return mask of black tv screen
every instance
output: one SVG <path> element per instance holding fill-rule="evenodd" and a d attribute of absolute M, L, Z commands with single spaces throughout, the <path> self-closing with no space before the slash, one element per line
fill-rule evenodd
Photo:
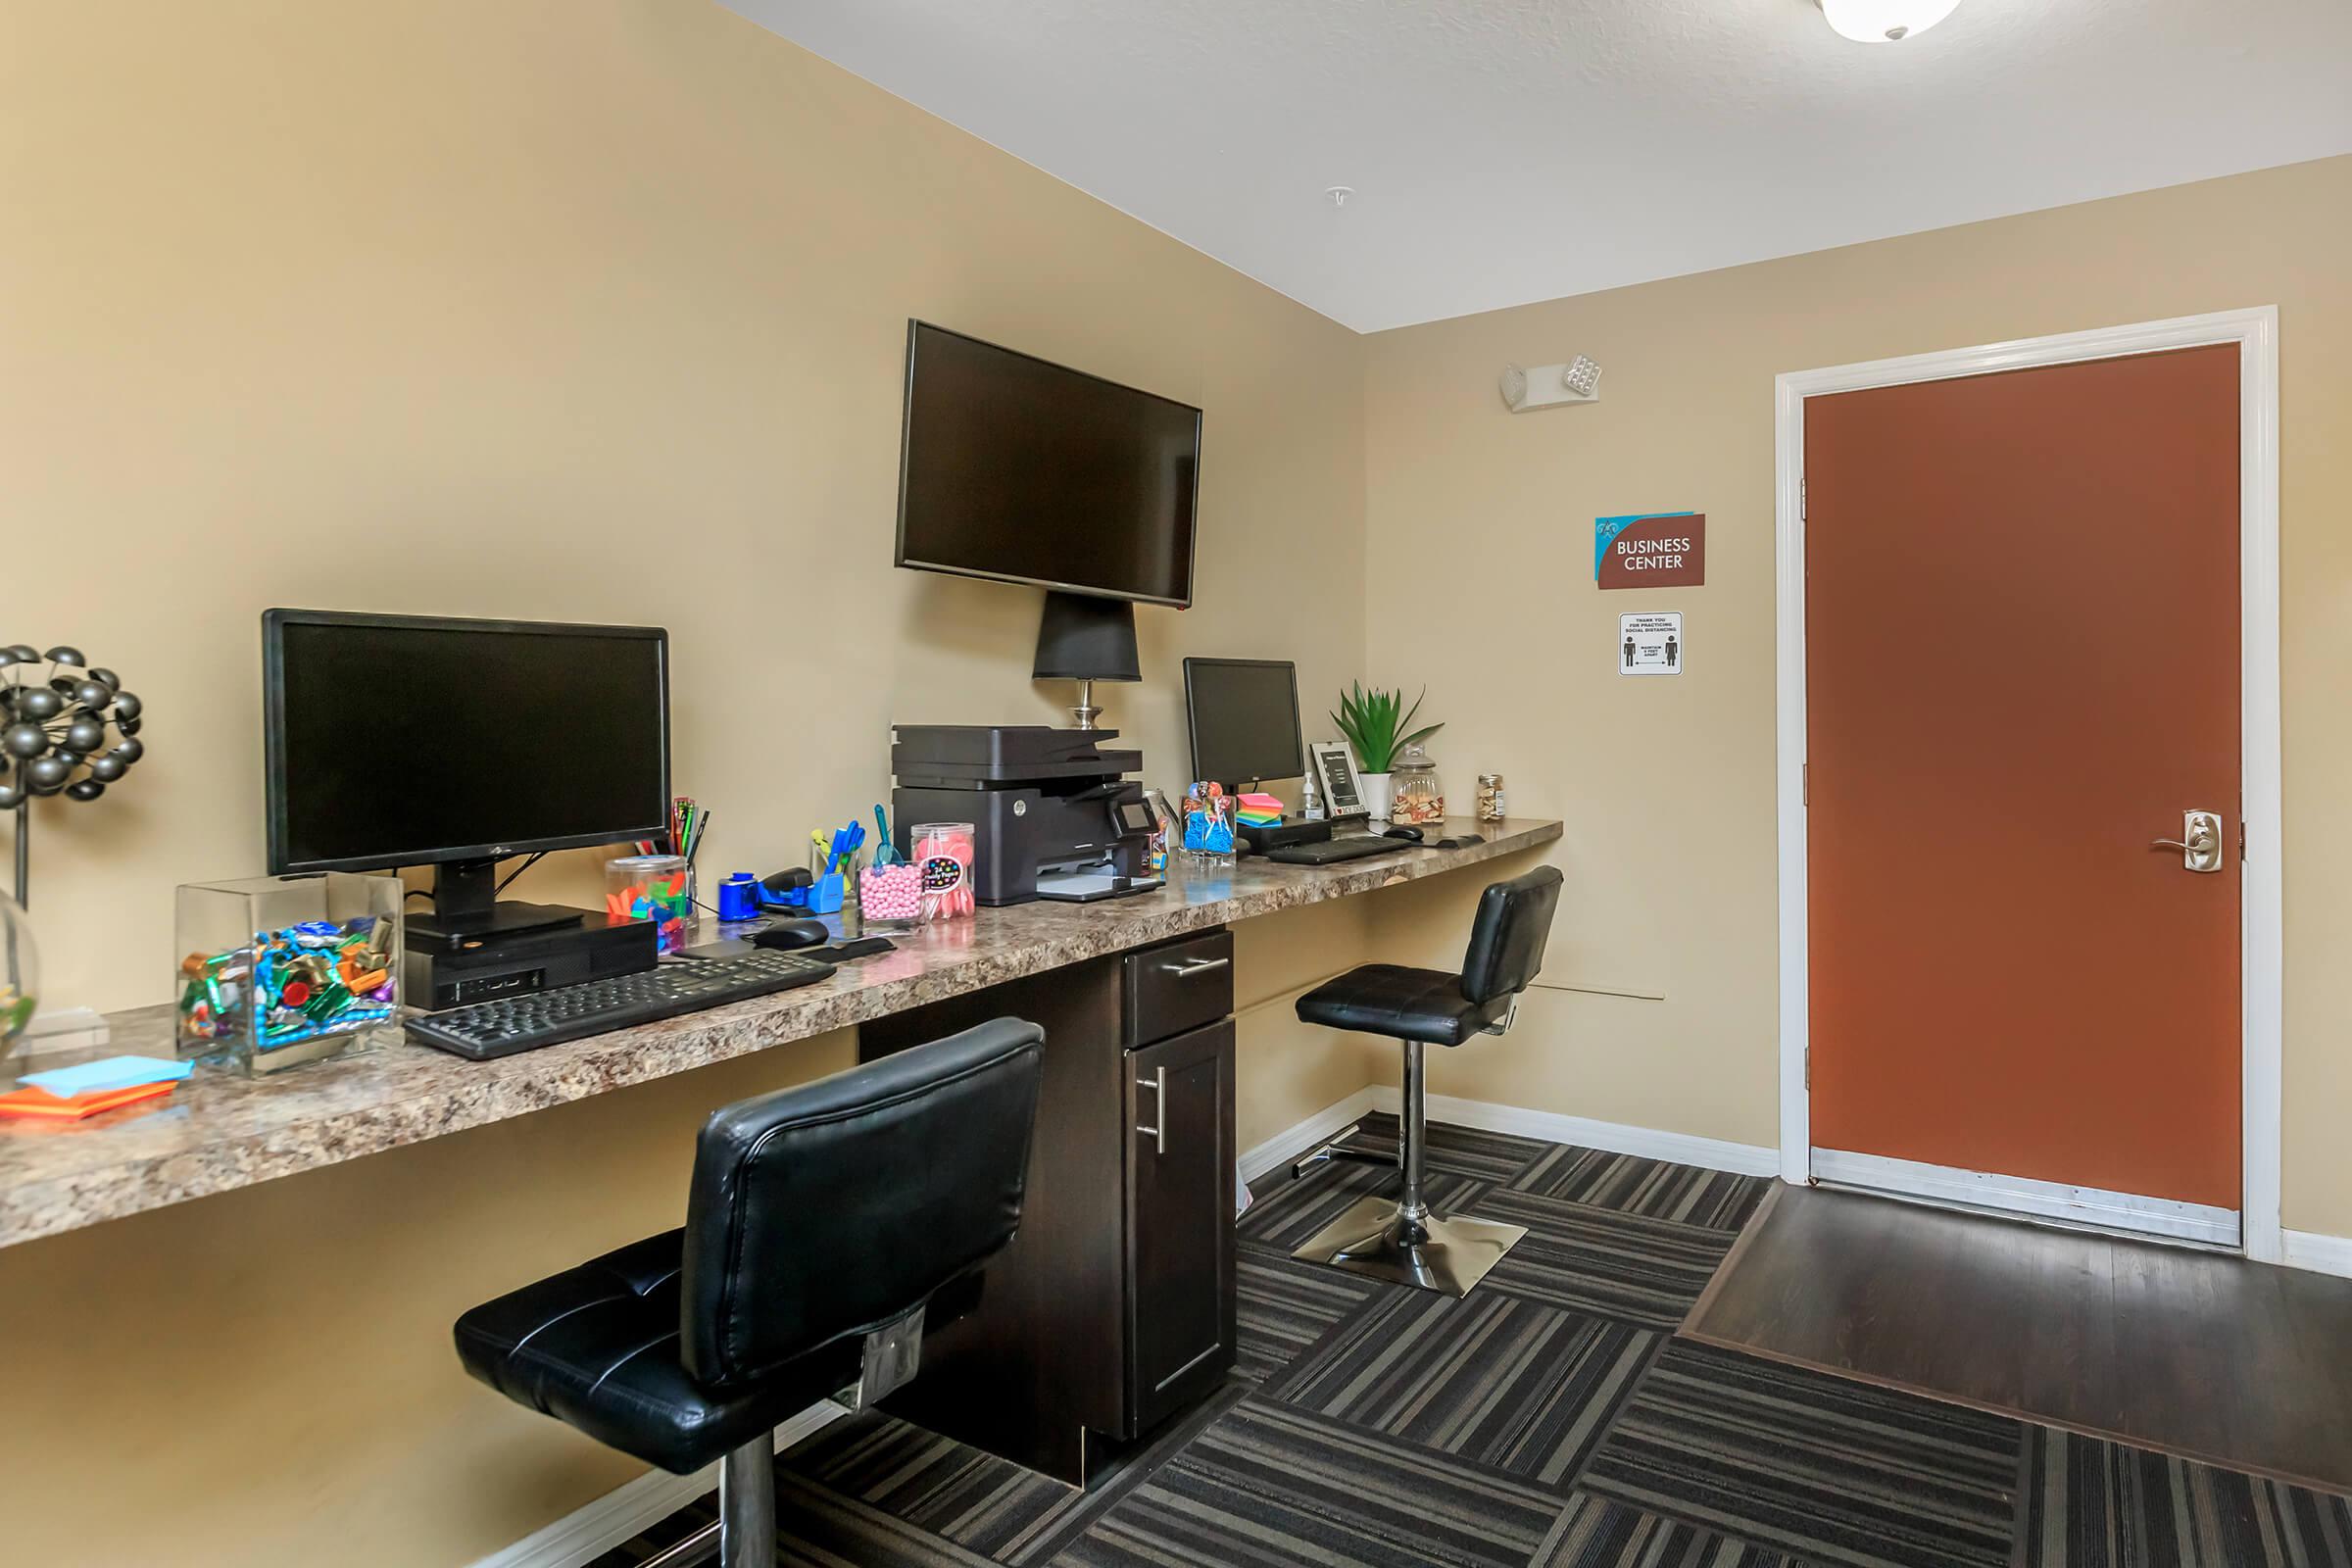
<path fill-rule="evenodd" d="M 477 620 L 271 610 L 263 617 L 269 860 L 271 872 L 396 867 L 621 842 L 667 832 L 666 633 L 658 628 Z"/>
<path fill-rule="evenodd" d="M 900 566 L 1054 587 L 1091 595 L 1185 607 L 1191 604 L 1200 428 L 1200 410 L 918 321 L 909 323 L 897 558 Z"/>

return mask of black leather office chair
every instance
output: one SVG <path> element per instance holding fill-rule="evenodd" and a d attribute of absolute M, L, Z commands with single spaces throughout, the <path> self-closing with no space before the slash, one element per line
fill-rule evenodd
<path fill-rule="evenodd" d="M 1476 1035 L 1504 1033 L 1514 1019 L 1518 996 L 1540 971 L 1564 878 L 1549 865 L 1484 890 L 1460 975 L 1387 964 L 1366 964 L 1300 997 L 1296 1011 L 1303 1021 L 1397 1038 L 1403 1051 L 1399 1152 L 1401 1191 L 1394 1202 L 1374 1195 L 1361 1200 L 1293 1254 L 1375 1277 L 1463 1297 L 1526 1233 L 1524 1227 L 1432 1213 L 1423 1199 L 1426 1121 L 1425 1046 L 1459 1046 Z M 1331 1157 L 1390 1162 L 1335 1143 L 1305 1157 L 1298 1169 Z"/>
<path fill-rule="evenodd" d="M 926 1305 L 941 1287 L 975 1270 L 1010 1241 L 1020 1221 L 1042 1064 L 1042 1030 L 1003 1018 L 808 1084 L 747 1101 L 715 1111 L 699 1134 L 685 1224 L 475 1307 L 457 1321 L 455 1343 L 467 1371 L 510 1397 L 661 1468 L 684 1474 L 720 1459 L 720 1520 L 663 1562 L 693 1560 L 715 1532 L 724 1568 L 772 1568 L 774 1558 L 773 1430 L 792 1414 L 829 1396 L 856 1406 L 877 1399 L 915 1373 Z"/>

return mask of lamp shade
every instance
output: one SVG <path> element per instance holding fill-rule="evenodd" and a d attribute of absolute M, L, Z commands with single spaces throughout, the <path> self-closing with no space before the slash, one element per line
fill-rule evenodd
<path fill-rule="evenodd" d="M 1834 30 L 1849 40 L 1868 43 L 1892 42 L 1923 32 L 1951 15 L 1959 0 L 1819 0 L 1825 17 Z"/>
<path fill-rule="evenodd" d="M 1033 679 L 1059 679 L 1140 681 L 1141 676 L 1133 602 L 1051 591 L 1046 595 L 1033 666 Z"/>

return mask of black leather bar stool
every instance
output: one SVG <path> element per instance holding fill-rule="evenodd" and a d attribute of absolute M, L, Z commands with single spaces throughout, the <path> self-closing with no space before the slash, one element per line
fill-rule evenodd
<path fill-rule="evenodd" d="M 1460 974 L 1384 964 L 1363 965 L 1305 994 L 1297 1004 L 1298 1016 L 1307 1022 L 1397 1038 L 1403 1053 L 1399 1153 L 1401 1191 L 1394 1202 L 1377 1196 L 1362 1199 L 1292 1254 L 1388 1280 L 1463 1297 L 1526 1233 L 1524 1227 L 1432 1213 L 1423 1198 L 1426 1122 L 1425 1046 L 1459 1046 L 1477 1034 L 1502 1034 L 1515 1018 L 1517 998 L 1540 971 L 1564 878 L 1556 868 L 1545 866 L 1484 890 Z M 1311 1154 L 1300 1166 L 1329 1157 L 1387 1160 L 1334 1145 Z"/>
<path fill-rule="evenodd" d="M 714 1530 L 723 1568 L 772 1568 L 775 1555 L 773 1429 L 808 1404 L 831 1396 L 855 1408 L 881 1397 L 916 1372 L 926 1305 L 941 1287 L 975 1270 L 1010 1241 L 1020 1221 L 1041 1073 L 1041 1029 L 1004 1018 L 801 1086 L 743 1102 L 714 1112 L 699 1134 L 685 1224 L 475 1307 L 456 1323 L 456 1348 L 468 1372 L 510 1397 L 661 1468 L 683 1474 L 721 1460 L 718 1524 L 660 1558 L 664 1564 L 699 1558 Z"/>

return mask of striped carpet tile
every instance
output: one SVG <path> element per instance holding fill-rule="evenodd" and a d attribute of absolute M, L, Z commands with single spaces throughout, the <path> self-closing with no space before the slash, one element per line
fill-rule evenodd
<path fill-rule="evenodd" d="M 1376 1282 L 1343 1270 L 1248 1248 L 1237 1250 L 1238 1339 L 1236 1373 L 1252 1384 L 1273 1375 L 1313 1345 L 1334 1324 L 1386 1288 Z"/>
<path fill-rule="evenodd" d="M 2035 1426 L 2029 1429 L 2023 1563 L 2035 1568 L 2352 1568 L 2352 1500 L 2096 1439 Z"/>
<path fill-rule="evenodd" d="M 1549 1145 L 1508 1185 L 1518 1191 L 1729 1232 L 1740 1230 L 1770 1188 L 1769 1178 L 1747 1176 L 1577 1147 Z"/>
<path fill-rule="evenodd" d="M 1127 1488 L 1183 1446 L 1242 1396 L 1247 1385 L 1238 1380 L 1136 1446 L 1107 1449 L 1108 1457 L 1094 1463 L 1092 1484 L 1082 1491 L 872 1410 L 837 1420 L 779 1457 L 779 1467 L 1006 1565 L 1042 1563 L 1112 1506 Z"/>
<path fill-rule="evenodd" d="M 1612 1317 L 1667 1330 L 1679 1328 L 1734 1242 L 1733 1234 L 1643 1215 L 1589 1206 L 1519 1191 L 1494 1190 L 1483 1196 L 1470 1211 L 1478 1216 L 1527 1227 L 1528 1233 L 1483 1281 L 1479 1289 L 1499 1291 L 1570 1310 Z"/>
<path fill-rule="evenodd" d="M 1278 1185 L 1258 1199 L 1238 1222 L 1240 1243 L 1288 1253 L 1320 1231 L 1357 1200 L 1376 1194 L 1395 1197 L 1396 1177 L 1394 1171 L 1352 1163 L 1317 1168 L 1298 1180 Z M 1424 1185 L 1425 1198 L 1439 1210 L 1449 1212 L 1475 1202 L 1487 1190 L 1487 1184 L 1449 1171 L 1429 1172 Z"/>
<path fill-rule="evenodd" d="M 1507 1182 L 1553 1147 L 1544 1142 L 1434 1121 L 1429 1123 L 1424 1169 L 1444 1170 L 1489 1182 Z M 1347 1147 L 1395 1158 L 1401 1129 L 1397 1116 L 1376 1111 L 1360 1119 L 1357 1133 L 1347 1140 Z"/>
<path fill-rule="evenodd" d="M 1678 1340 L 1666 1348 L 1587 1465 L 1580 1484 L 1587 1492 L 1808 1559 L 1867 1568 L 2003 1568 L 2010 1562 L 2023 1439 L 2018 1421 Z"/>
<path fill-rule="evenodd" d="M 884 1510 L 808 1482 L 780 1466 L 775 1485 L 779 1528 L 777 1562 L 790 1568 L 995 1568 L 989 1558 L 922 1529 Z"/>
<path fill-rule="evenodd" d="M 1431 1292 L 1398 1288 L 1339 1327 L 1262 1391 L 1266 1397 L 1558 1489 L 1574 1475 L 1661 1341 L 1661 1336 L 1624 1324 L 1562 1311 L 1496 1292 L 1480 1291 L 1458 1300 Z"/>
<path fill-rule="evenodd" d="M 1603 1498 L 1576 1494 L 1534 1557 L 1530 1568 L 1798 1568 L 1801 1560 Z"/>
<path fill-rule="evenodd" d="M 1133 1491 L 1054 1563 L 1056 1568 L 1167 1568 L 1171 1565 L 1223 1565 L 1227 1568 L 1521 1568 L 1543 1540 L 1560 1505 L 1556 1497 L 1513 1479 L 1251 1396 L 1224 1416 Z"/>

